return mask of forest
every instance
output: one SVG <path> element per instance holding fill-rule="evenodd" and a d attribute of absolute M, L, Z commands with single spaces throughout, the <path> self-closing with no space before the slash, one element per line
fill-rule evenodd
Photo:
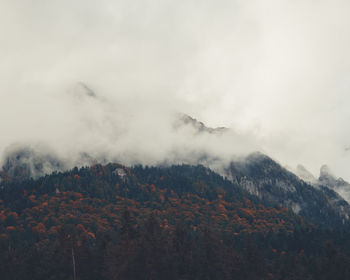
<path fill-rule="evenodd" d="M 288 209 L 268 204 L 251 195 L 235 184 L 205 167 L 184 165 L 161 167 L 134 166 L 130 168 L 117 164 L 108 164 L 73 169 L 63 173 L 56 173 L 34 180 L 20 176 L 25 171 L 18 169 L 13 177 L 2 174 L 3 181 L 0 190 L 0 279 L 81 279 L 300 279 L 350 279 L 350 235 L 347 227 L 331 228 L 316 224 Z"/>

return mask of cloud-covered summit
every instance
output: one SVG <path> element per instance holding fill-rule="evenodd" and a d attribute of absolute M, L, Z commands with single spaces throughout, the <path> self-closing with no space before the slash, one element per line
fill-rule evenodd
<path fill-rule="evenodd" d="M 208 127 L 202 122 L 186 114 L 179 114 L 177 119 L 174 124 L 175 129 L 176 128 L 180 128 L 184 126 L 189 126 L 193 128 L 197 134 L 200 133 L 221 134 L 222 134 L 228 131 L 229 129 L 225 127 L 219 127 L 211 128 L 213 127 Z"/>
<path fill-rule="evenodd" d="M 220 168 L 227 163 L 234 157 L 252 152 L 258 148 L 256 140 L 252 135 L 241 133 L 225 127 L 212 128 L 186 114 L 169 110 L 164 110 L 155 106 L 149 101 L 145 100 L 142 105 L 136 104 L 134 110 L 125 110 L 124 106 L 133 100 L 116 101 L 99 94 L 83 83 L 78 83 L 68 88 L 65 94 L 55 96 L 55 106 L 66 110 L 61 112 L 68 126 L 62 129 L 59 122 L 50 126 L 51 132 L 38 134 L 36 140 L 28 139 L 23 139 L 7 146 L 3 153 L 2 166 L 7 173 L 14 173 L 18 168 L 25 171 L 26 175 L 35 178 L 54 171 L 59 171 L 77 166 L 90 165 L 94 163 L 119 162 L 128 165 L 138 164 L 153 165 L 166 165 L 186 163 L 191 164 L 204 164 L 213 168 Z M 51 133 L 61 138 L 51 141 Z"/>
<path fill-rule="evenodd" d="M 141 159 L 148 163 L 180 160 L 185 153 L 201 154 L 208 150 L 218 156 L 255 150 L 260 150 L 291 166 L 302 163 L 315 174 L 322 163 L 326 162 L 342 177 L 349 180 L 348 170 L 350 154 L 344 150 L 349 146 L 350 130 L 347 124 L 350 117 L 349 109 L 350 37 L 350 3 L 344 0 L 300 1 L 223 0 L 218 3 L 211 1 L 132 1 L 120 0 L 34 1 L 5 1 L 0 2 L 0 33 L 2 39 L 0 57 L 0 128 L 1 132 L 0 147 L 2 155 L 6 147 L 16 142 L 47 142 L 58 154 L 71 155 L 86 149 L 94 157 L 102 152 L 111 157 L 118 157 L 131 163 Z M 212 127 L 229 127 L 233 136 L 220 139 L 213 135 L 189 139 L 185 128 L 182 134 L 174 134 L 168 125 L 180 111 Z M 78 81 L 83 81 L 90 91 L 80 85 L 81 92 L 74 97 L 66 92 L 72 91 Z"/>

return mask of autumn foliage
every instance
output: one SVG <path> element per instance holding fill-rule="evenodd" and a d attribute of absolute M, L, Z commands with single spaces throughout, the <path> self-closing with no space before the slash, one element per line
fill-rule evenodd
<path fill-rule="evenodd" d="M 295 262 L 307 259 L 305 251 L 315 252 L 314 248 L 308 248 L 309 244 L 292 244 L 300 232 L 311 238 L 317 229 L 312 225 L 287 209 L 261 203 L 257 198 L 250 195 L 234 184 L 202 166 L 175 166 L 167 168 L 150 168 L 138 166 L 130 168 L 115 164 L 97 165 L 88 168 L 74 169 L 65 173 L 54 174 L 39 179 L 13 183 L 9 182 L 0 191 L 0 243 L 2 247 L 0 266 L 6 279 L 58 279 L 71 278 L 72 254 L 77 260 L 78 279 L 205 279 L 232 279 L 232 274 L 238 279 L 276 279 L 280 272 L 274 265 L 284 266 L 290 256 L 296 256 Z M 257 262 L 253 268 L 248 265 L 253 262 Z M 26 266 L 31 260 L 33 267 Z M 17 272 L 15 267 L 21 267 Z"/>

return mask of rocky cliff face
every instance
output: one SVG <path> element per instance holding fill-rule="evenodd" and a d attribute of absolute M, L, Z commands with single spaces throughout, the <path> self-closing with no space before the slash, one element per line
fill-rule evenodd
<path fill-rule="evenodd" d="M 306 182 L 314 184 L 316 181 L 317 183 L 317 178 L 303 166 L 304 165 L 298 164 L 295 170 L 295 174 L 300 178 Z"/>
<path fill-rule="evenodd" d="M 175 128 L 185 127 L 189 127 L 193 129 L 195 133 L 203 133 L 218 134 L 222 134 L 227 131 L 228 131 L 228 128 L 224 127 L 218 127 L 214 128 L 206 126 L 205 124 L 190 116 L 185 114 L 180 114 L 174 125 Z"/>
<path fill-rule="evenodd" d="M 349 203 L 350 203 L 350 184 L 341 178 L 336 178 L 333 174 L 330 169 L 327 165 L 323 165 L 320 170 L 320 174 L 319 178 L 317 182 L 318 185 L 324 186 L 335 191 Z"/>
<path fill-rule="evenodd" d="M 312 185 L 302 180 L 297 176 L 284 168 L 276 162 L 267 156 L 259 153 L 254 153 L 243 159 L 231 162 L 230 166 L 226 171 L 229 178 L 238 184 L 250 193 L 255 195 L 264 201 L 292 209 L 296 214 L 300 214 L 316 222 L 329 219 L 329 223 L 334 223 L 343 224 L 349 222 L 350 212 L 350 206 L 340 195 L 330 188 L 320 185 L 316 188 Z"/>
<path fill-rule="evenodd" d="M 10 177 L 18 181 L 27 179 L 31 178 L 36 179 L 52 172 L 64 170 L 65 167 L 63 162 L 50 151 L 45 151 L 42 149 L 36 149 L 28 146 L 11 149 L 6 155 L 3 163 L 2 170 L 3 177 Z"/>
<path fill-rule="evenodd" d="M 219 158 L 214 158 L 221 170 L 217 170 L 220 174 L 228 178 L 237 185 L 268 204 L 281 206 L 291 209 L 296 213 L 308 218 L 316 223 L 332 226 L 350 223 L 350 207 L 348 203 L 350 199 L 350 184 L 340 178 L 336 178 L 326 166 L 321 167 L 320 177 L 317 179 L 301 165 L 297 167 L 296 172 L 298 176 L 284 168 L 278 163 L 266 155 L 259 153 L 254 153 L 240 160 L 233 160 L 228 166 Z M 10 150 L 6 155 L 0 173 L 0 185 L 5 181 L 21 181 L 31 178 L 35 179 L 56 171 L 63 171 L 76 166 L 88 166 L 98 163 L 107 163 L 103 157 L 97 160 L 87 154 L 81 154 L 79 159 L 69 165 L 51 152 L 31 147 L 21 147 Z M 201 133 L 220 134 L 225 132 L 228 128 L 211 128 L 187 115 L 182 115 L 174 125 L 175 129 L 185 127 L 193 130 L 194 135 Z M 211 158 L 204 154 L 194 161 L 194 165 L 204 164 L 210 162 Z M 94 97 L 92 93 L 87 95 Z"/>

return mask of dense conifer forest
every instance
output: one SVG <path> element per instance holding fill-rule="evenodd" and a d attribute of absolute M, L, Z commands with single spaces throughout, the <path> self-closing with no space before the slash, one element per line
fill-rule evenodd
<path fill-rule="evenodd" d="M 4 180 L 0 192 L 0 279 L 75 279 L 268 279 L 350 279 L 350 236 L 347 227 L 329 228 L 315 224 L 285 208 L 270 205 L 249 194 L 240 187 L 203 166 L 142 167 L 138 166 L 130 168 L 117 164 L 108 164 L 74 169 L 64 173 L 55 173 L 35 180 L 22 178 L 20 169 L 14 178 L 3 175 Z"/>

